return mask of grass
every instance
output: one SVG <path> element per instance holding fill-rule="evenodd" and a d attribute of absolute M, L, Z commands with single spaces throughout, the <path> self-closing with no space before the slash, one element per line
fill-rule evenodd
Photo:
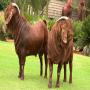
<path fill-rule="evenodd" d="M 4 42 L 0 41 L 0 90 L 46 90 L 48 89 L 47 84 L 48 86 L 48 79 L 44 79 L 44 77 L 40 77 L 39 72 L 40 74 L 40 70 L 39 59 L 38 57 L 30 56 L 32 57 L 27 57 L 25 68 L 25 80 L 23 81 L 19 80 L 17 76 L 18 76 L 18 70 L 19 66 L 18 63 L 18 59 L 14 49 L 14 44 L 12 43 Z M 57 65 L 54 65 L 53 78 L 53 88 L 50 90 L 89 90 L 90 88 L 90 57 L 88 57 L 80 55 L 74 54 L 73 67 L 73 83 L 71 84 L 68 83 L 69 79 L 69 69 L 67 68 L 68 69 L 67 72 L 67 83 L 63 82 L 63 70 L 62 68 L 61 75 L 61 79 L 60 77 L 61 85 L 59 89 L 55 88 L 56 77 L 57 75 L 56 76 L 57 70 Z"/>

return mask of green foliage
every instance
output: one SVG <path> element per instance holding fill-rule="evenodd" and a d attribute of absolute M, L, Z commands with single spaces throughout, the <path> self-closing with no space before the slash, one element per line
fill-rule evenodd
<path fill-rule="evenodd" d="M 5 28 L 4 24 L 5 20 L 4 22 L 3 12 L 0 13 L 1 14 L 0 19 L 0 40 L 5 40 Z"/>
<path fill-rule="evenodd" d="M 1 11 L 0 16 L 0 27 L 3 25 L 4 21 L 3 11 L 2 13 Z"/>
<path fill-rule="evenodd" d="M 75 47 L 78 47 L 80 42 L 79 40 L 82 36 L 82 28 L 83 22 L 79 21 L 74 21 L 73 23 L 74 35 L 74 41 Z"/>
<path fill-rule="evenodd" d="M 90 56 L 90 45 L 88 45 L 84 47 L 83 52 L 84 55 Z"/>
<path fill-rule="evenodd" d="M 13 38 L 11 34 L 6 32 L 6 27 L 4 17 L 4 13 L 2 12 L 0 12 L 0 40 L 4 40 L 8 37 L 9 38 Z"/>
<path fill-rule="evenodd" d="M 83 45 L 83 46 L 88 45 L 90 44 L 90 14 L 85 20 L 83 23 L 82 28 L 82 34 L 83 32 L 81 39 L 80 39 Z"/>
<path fill-rule="evenodd" d="M 0 4 L 0 11 L 3 10 L 3 7 L 1 3 Z"/>
<path fill-rule="evenodd" d="M 86 0 L 86 5 L 88 10 L 89 9 L 90 11 L 90 0 Z"/>
<path fill-rule="evenodd" d="M 22 13 L 23 12 L 27 12 L 28 5 L 31 3 L 31 0 L 15 0 L 15 3 L 17 3 Z"/>
<path fill-rule="evenodd" d="M 38 1 L 34 0 L 31 0 L 31 4 L 33 8 L 35 14 L 38 15 L 41 10 L 42 12 L 45 6 L 48 2 L 50 0 L 36 0 Z"/>
<path fill-rule="evenodd" d="M 52 26 L 54 25 L 55 21 L 55 19 L 48 19 L 48 17 L 44 16 L 39 16 L 33 15 L 35 16 L 31 15 L 30 15 L 26 13 L 24 15 L 29 22 L 33 24 L 34 24 L 41 19 L 42 20 L 46 20 L 47 22 L 48 28 L 50 32 Z"/>
<path fill-rule="evenodd" d="M 31 5 L 35 14 L 37 15 L 41 13 L 43 10 L 45 6 L 49 0 L 1 0 L 0 3 L 0 4 L 4 9 L 10 2 L 14 2 L 18 4 L 22 12 L 27 12 L 28 6 L 29 5 Z"/>
<path fill-rule="evenodd" d="M 1 0 L 0 3 L 3 9 L 5 9 L 7 5 L 12 1 L 10 0 Z"/>
<path fill-rule="evenodd" d="M 83 49 L 85 54 L 86 52 L 88 56 L 89 54 L 90 56 L 90 16 L 89 16 L 85 19 L 86 20 L 82 22 L 78 21 L 74 22 L 74 28 L 73 26 L 74 30 L 74 39 L 75 47 L 80 49 L 83 48 L 85 49 Z"/>
<path fill-rule="evenodd" d="M 45 20 L 43 19 L 47 20 L 47 17 L 45 16 L 31 15 L 30 15 L 26 13 L 23 14 L 29 22 L 33 24 L 39 20 L 42 19 L 40 20 Z"/>
<path fill-rule="evenodd" d="M 55 19 L 48 19 L 48 27 L 49 31 L 50 31 L 52 27 L 55 23 Z"/>

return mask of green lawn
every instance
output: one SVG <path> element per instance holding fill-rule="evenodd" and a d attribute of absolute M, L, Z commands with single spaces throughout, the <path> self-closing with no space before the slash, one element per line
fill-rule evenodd
<path fill-rule="evenodd" d="M 14 44 L 10 42 L 10 43 L 0 41 L 0 90 L 46 90 L 48 89 L 47 84 L 48 86 L 48 79 L 45 79 L 39 75 L 40 71 L 39 58 L 37 57 L 31 56 L 33 57 L 27 57 L 27 59 L 25 67 L 25 80 L 23 81 L 19 80 L 17 76 L 18 76 L 18 67 L 19 67 L 18 63 L 18 59 L 14 49 Z M 61 79 L 60 77 L 61 83 L 61 88 L 60 86 L 59 90 L 90 90 L 90 57 L 88 57 L 80 55 L 74 54 L 73 67 L 73 83 L 71 84 L 68 83 L 69 79 L 69 70 L 67 70 L 67 83 L 63 82 L 63 70 L 62 68 L 61 75 Z M 54 65 L 53 80 L 53 88 L 50 90 L 58 90 L 55 87 L 56 77 L 57 69 L 57 65 Z"/>

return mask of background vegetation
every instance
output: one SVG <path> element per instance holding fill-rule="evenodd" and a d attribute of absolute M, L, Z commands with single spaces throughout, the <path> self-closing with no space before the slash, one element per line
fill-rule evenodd
<path fill-rule="evenodd" d="M 54 19 L 48 19 L 48 17 L 43 15 L 43 12 L 45 8 L 47 12 L 48 4 L 50 0 L 0 0 L 0 5 L 1 9 L 3 8 L 4 10 L 6 6 L 11 2 L 16 2 L 19 6 L 22 13 L 27 19 L 30 23 L 34 23 L 39 20 L 42 19 L 48 20 L 47 21 L 48 25 L 48 29 L 51 30 L 52 25 L 54 24 L 56 20 Z M 75 21 L 75 20 L 73 21 L 74 37 L 74 43 L 75 47 L 79 49 L 83 49 L 84 47 L 90 47 L 90 28 L 89 30 L 90 26 L 89 24 L 90 22 L 90 16 L 89 16 L 84 20 L 86 21 Z M 11 39 L 12 37 L 11 35 L 4 32 L 3 28 L 2 24 L 3 26 L 4 20 L 2 19 L 3 17 L 4 16 L 0 16 L 0 32 L 1 32 L 0 36 L 2 40 L 4 40 L 6 39 L 4 38 L 9 36 Z M 86 0 L 86 7 L 88 11 L 90 8 L 90 0 Z M 73 0 L 73 8 L 76 8 L 78 4 L 78 0 Z M 64 2 L 67 0 L 60 0 Z M 30 13 L 29 11 L 30 8 Z M 90 50 L 89 48 L 88 49 Z"/>
<path fill-rule="evenodd" d="M 84 47 L 84 53 L 87 53 L 85 54 L 90 56 L 90 14 L 85 20 L 81 22 L 82 21 L 74 21 L 73 25 L 74 33 L 74 44 L 76 49 L 81 50 L 82 48 L 82 51 Z"/>

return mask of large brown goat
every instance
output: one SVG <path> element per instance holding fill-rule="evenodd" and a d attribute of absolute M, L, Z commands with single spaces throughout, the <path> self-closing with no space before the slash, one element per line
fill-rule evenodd
<path fill-rule="evenodd" d="M 42 68 L 43 70 L 42 61 L 42 56 L 44 53 L 45 63 L 45 77 L 47 77 L 47 46 L 48 32 L 46 22 L 45 20 L 37 22 L 35 25 L 31 25 L 25 18 L 20 15 L 20 11 L 18 7 L 15 3 L 12 3 L 8 5 L 5 11 L 5 19 L 8 30 L 14 35 L 14 39 L 15 49 L 19 59 L 19 67 L 20 65 L 19 73 L 19 77 L 22 81 L 24 78 L 24 68 L 26 57 L 27 56 L 31 55 L 35 55 L 39 54 L 40 62 L 41 66 L 40 67 L 41 69 L 40 74 L 41 76 L 43 71 Z"/>
<path fill-rule="evenodd" d="M 63 16 L 63 17 L 60 18 L 53 26 L 48 36 L 48 53 L 49 69 L 50 69 L 49 72 L 50 72 L 48 86 L 50 89 L 52 86 L 52 78 L 53 68 L 53 64 L 58 64 L 57 73 L 57 78 L 56 87 L 59 87 L 60 83 L 59 85 L 60 72 L 63 64 L 64 64 L 64 80 L 66 83 L 66 65 L 69 61 L 70 74 L 69 83 L 72 83 L 72 67 L 73 51 L 73 33 L 71 21 L 68 17 Z"/>

